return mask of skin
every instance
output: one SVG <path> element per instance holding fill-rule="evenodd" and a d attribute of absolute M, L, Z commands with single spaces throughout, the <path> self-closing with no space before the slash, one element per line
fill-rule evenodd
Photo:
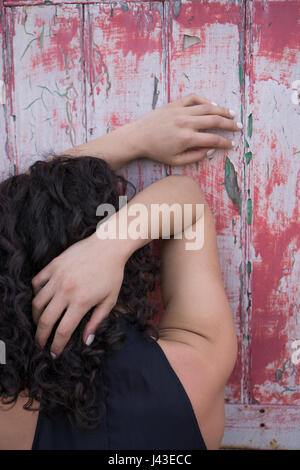
<path fill-rule="evenodd" d="M 194 210 L 192 223 L 194 231 L 203 216 L 205 221 L 204 245 L 202 249 L 190 251 L 185 249 L 186 238 L 163 240 L 162 259 L 162 297 L 164 304 L 164 312 L 158 325 L 160 336 L 158 343 L 181 381 L 191 401 L 202 434 L 209 450 L 219 448 L 224 430 L 224 389 L 235 363 L 237 351 L 236 336 L 230 307 L 223 287 L 213 217 L 200 188 L 189 176 L 169 176 L 153 184 L 135 196 L 128 206 L 138 202 L 150 207 L 151 203 L 204 204 L 204 210 L 199 217 Z M 44 346 L 56 321 L 66 309 L 57 329 L 51 348 L 56 356 L 60 354 L 82 317 L 94 306 L 94 312 L 84 332 L 84 342 L 90 336 L 116 303 L 123 277 L 124 265 L 133 252 L 151 241 L 150 233 L 151 223 L 148 219 L 148 230 L 143 239 L 107 240 L 99 239 L 96 233 L 72 246 L 46 266 L 32 281 L 35 294 L 33 301 L 33 318 L 37 326 L 36 340 Z M 149 113 L 138 120 L 120 128 L 105 136 L 62 153 L 73 156 L 89 155 L 104 158 L 115 171 L 135 158 L 147 158 L 171 165 L 181 165 L 202 160 L 210 149 L 232 149 L 232 141 L 213 133 L 200 131 L 219 128 L 231 131 L 240 131 L 228 109 L 212 105 L 207 99 L 192 94 Z M 22 409 L 26 399 L 20 396 L 16 405 L 9 411 L 0 410 L 0 447 L 7 448 L 31 448 L 38 413 L 30 413 Z M 107 279 L 100 289 L 95 279 Z M 119 225 L 121 210 L 113 217 Z M 160 236 L 165 236 L 161 223 L 158 228 Z M 96 261 L 98 251 L 101 262 Z M 171 234 L 175 231 L 171 222 Z M 18 439 L 14 433 L 18 427 Z"/>

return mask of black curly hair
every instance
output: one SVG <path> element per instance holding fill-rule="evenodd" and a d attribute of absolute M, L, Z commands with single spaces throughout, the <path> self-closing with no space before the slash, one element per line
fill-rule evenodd
<path fill-rule="evenodd" d="M 33 292 L 31 280 L 47 264 L 72 244 L 91 235 L 102 217 L 96 216 L 96 208 L 101 203 L 111 203 L 118 211 L 119 195 L 127 195 L 129 200 L 135 193 L 135 187 L 121 176 L 113 172 L 104 160 L 88 156 L 74 158 L 67 156 L 60 157 L 54 154 L 54 158 L 48 161 L 36 161 L 26 173 L 11 177 L 0 184 L 0 339 L 6 343 L 6 364 L 0 366 L 0 403 L 15 403 L 21 391 L 27 390 L 28 398 L 25 409 L 33 410 L 33 402 L 38 401 L 40 410 L 50 417 L 58 413 L 68 417 L 73 425 L 83 428 L 94 428 L 101 422 L 96 375 L 107 352 L 121 348 L 125 337 L 121 317 L 136 325 L 142 333 L 150 329 L 157 340 L 158 332 L 153 322 L 156 312 L 147 295 L 156 288 L 159 270 L 158 261 L 150 245 L 140 249 L 132 255 L 125 266 L 124 277 L 117 304 L 102 322 L 95 334 L 95 338 L 91 346 L 86 346 L 82 339 L 84 327 L 91 315 L 92 310 L 83 318 L 62 354 L 55 361 L 50 357 L 49 348 L 55 333 L 54 329 L 44 350 L 34 341 L 36 328 L 32 318 L 32 306 Z M 119 305 L 126 309 L 126 313 L 121 313 Z"/>

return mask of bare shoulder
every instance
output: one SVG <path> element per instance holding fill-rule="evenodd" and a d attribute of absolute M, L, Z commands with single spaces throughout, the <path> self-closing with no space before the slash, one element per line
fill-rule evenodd
<path fill-rule="evenodd" d="M 157 342 L 163 351 L 167 359 L 183 386 L 189 398 L 195 414 L 201 432 L 208 449 L 219 449 L 222 439 L 225 425 L 224 394 L 225 384 L 228 377 L 222 377 L 217 366 L 217 359 L 218 355 L 211 344 L 204 338 L 199 337 L 199 335 L 181 330 L 169 328 L 170 329 L 160 330 L 160 338 Z"/>

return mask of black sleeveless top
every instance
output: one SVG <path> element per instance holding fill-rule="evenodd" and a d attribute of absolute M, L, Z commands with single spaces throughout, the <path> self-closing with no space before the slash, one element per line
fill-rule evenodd
<path fill-rule="evenodd" d="M 48 419 L 41 411 L 39 415 L 32 450 L 207 450 L 203 439 L 189 398 L 184 388 L 160 346 L 149 334 L 140 332 L 136 326 L 124 321 L 124 329 L 127 335 L 122 348 L 109 354 L 103 361 L 99 375 L 102 387 L 106 390 L 101 421 L 97 429 L 87 431 L 72 427 L 68 420 L 60 418 Z"/>

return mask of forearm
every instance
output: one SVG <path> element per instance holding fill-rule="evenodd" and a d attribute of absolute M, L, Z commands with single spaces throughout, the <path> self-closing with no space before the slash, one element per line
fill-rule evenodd
<path fill-rule="evenodd" d="M 116 129 L 110 133 L 87 142 L 67 150 L 58 154 L 58 156 L 69 156 L 74 157 L 89 156 L 104 159 L 113 170 L 117 170 L 124 165 L 128 164 L 134 159 L 142 157 L 142 151 L 137 145 L 136 139 L 132 123 L 130 123 Z"/>
<path fill-rule="evenodd" d="M 177 234 L 179 235 L 185 230 L 192 226 L 203 214 L 203 198 L 199 185 L 189 177 L 185 176 L 174 175 L 165 178 L 154 183 L 136 195 L 127 205 L 123 207 L 105 222 L 99 226 L 95 235 L 99 238 L 116 238 L 116 247 L 127 260 L 136 250 L 149 243 L 155 238 L 169 238 Z M 187 209 L 188 204 L 190 210 L 189 217 L 184 217 L 184 214 Z M 175 210 L 172 210 L 172 205 L 176 205 Z M 157 210 L 161 208 L 160 212 Z"/>

